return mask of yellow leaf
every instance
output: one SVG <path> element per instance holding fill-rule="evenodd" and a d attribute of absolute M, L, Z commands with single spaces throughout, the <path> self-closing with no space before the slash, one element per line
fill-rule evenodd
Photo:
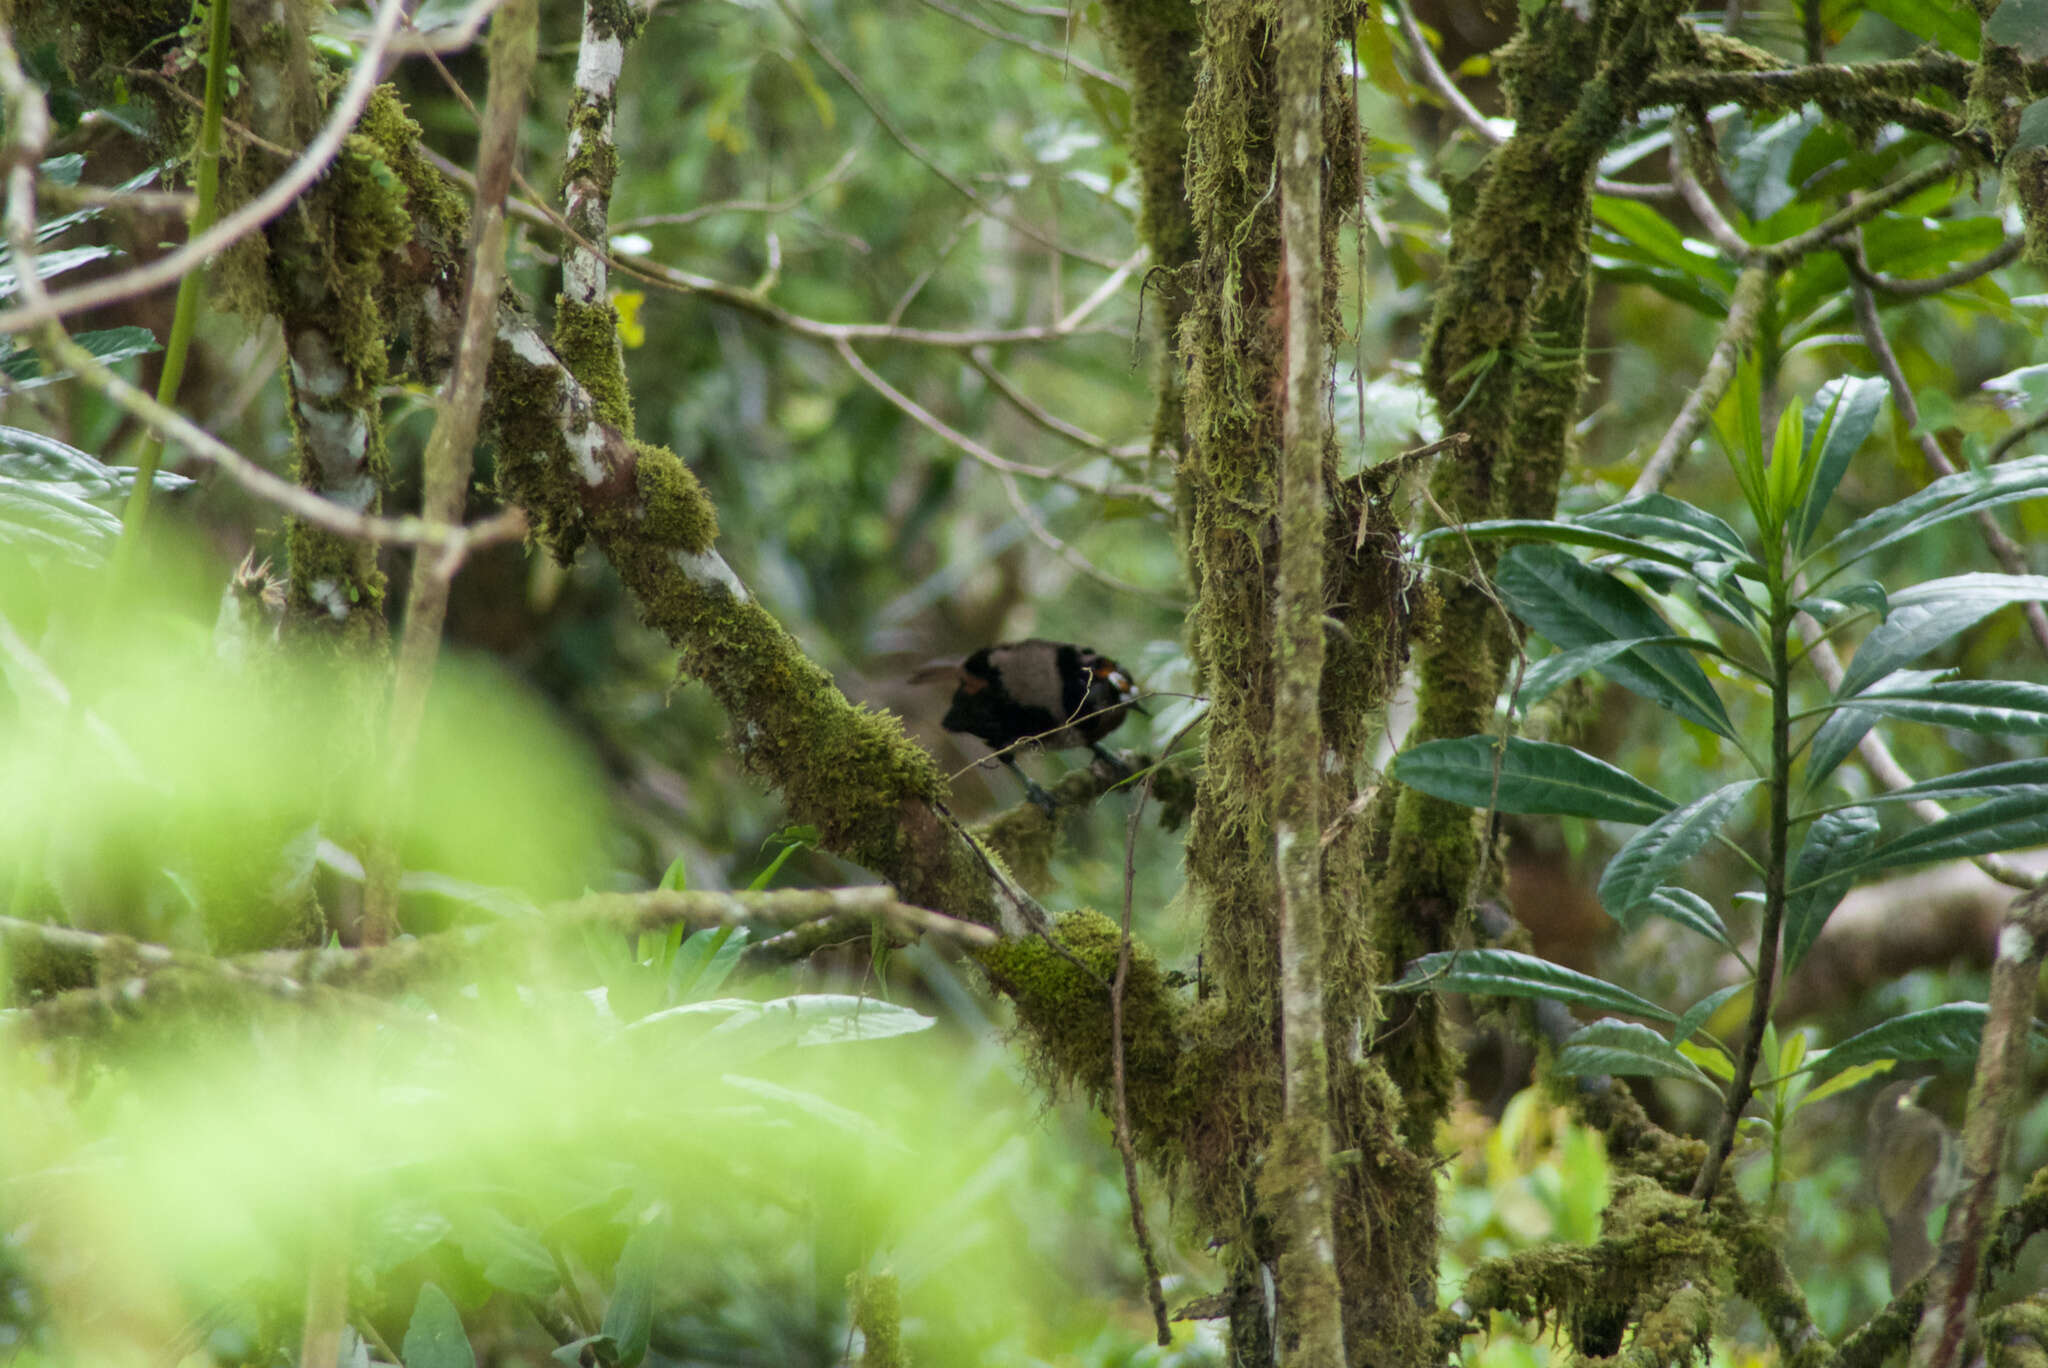
<path fill-rule="evenodd" d="M 636 349 L 644 345 L 646 338 L 645 327 L 638 322 L 638 315 L 646 297 L 643 291 L 614 291 L 611 295 L 611 302 L 618 315 L 618 334 L 624 349 Z"/>

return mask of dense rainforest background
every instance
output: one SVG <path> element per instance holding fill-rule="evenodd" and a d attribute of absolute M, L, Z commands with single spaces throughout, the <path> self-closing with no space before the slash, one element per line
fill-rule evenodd
<path fill-rule="evenodd" d="M 2048 5 L 2041 0 L 1498 0 L 879 0 L 875 4 L 497 0 L 0 0 L 0 346 L 0 1364 L 47 1365 L 1447 1364 L 2048 1364 L 2048 1125 L 2039 995 L 2048 935 L 2048 346 Z M 919 667 L 1028 637 L 1093 646 L 1140 686 L 1105 759 L 1022 748 L 1050 810 L 942 721 L 955 683 Z"/>

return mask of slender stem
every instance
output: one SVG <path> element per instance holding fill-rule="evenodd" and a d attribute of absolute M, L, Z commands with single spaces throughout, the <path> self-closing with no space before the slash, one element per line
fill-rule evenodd
<path fill-rule="evenodd" d="M 209 230 L 215 219 L 219 173 L 232 0 L 210 0 L 207 61 L 203 108 L 195 155 L 196 208 L 188 228 L 188 240 Z M 158 403 L 167 407 L 175 405 L 204 293 L 204 271 L 192 270 L 180 282 L 156 397 Z M 120 565 L 124 566 L 146 520 L 164 445 L 161 433 L 152 428 L 140 448 L 134 484 L 124 510 Z"/>
<path fill-rule="evenodd" d="M 458 347 L 444 401 L 422 458 L 422 512 L 429 521 L 451 526 L 460 524 L 472 469 L 499 291 L 504 277 L 507 224 L 504 208 L 536 49 L 536 0 L 510 0 L 493 17 L 490 44 L 490 80 L 478 162 L 479 193 L 472 222 L 471 271 Z M 388 766 L 391 788 L 367 863 L 362 938 L 369 945 L 386 943 L 395 932 L 400 875 L 398 841 L 405 817 L 404 787 L 409 777 L 445 619 L 449 584 L 460 561 L 422 547 L 415 555 L 389 713 Z"/>
<path fill-rule="evenodd" d="M 1704 1204 L 1712 1200 L 1733 1144 L 1741 1116 L 1753 1093 L 1753 1081 L 1775 993 L 1780 934 L 1785 908 L 1789 836 L 1790 744 L 1790 668 L 1788 642 L 1793 613 L 1783 572 L 1773 574 L 1770 589 L 1770 650 L 1772 701 L 1770 807 L 1764 905 L 1750 1018 L 1724 1108 L 1692 1194 Z"/>
<path fill-rule="evenodd" d="M 1157 1343 L 1162 1347 L 1171 1347 L 1172 1335 L 1157 1258 L 1142 1203 L 1128 1105 L 1124 1010 L 1132 953 L 1131 924 L 1135 875 L 1135 847 L 1142 817 L 1157 768 L 1147 770 L 1140 784 L 1126 832 L 1121 932 L 1117 965 L 1111 986 L 1113 1115 L 1114 1134 L 1124 1173 L 1134 1238 L 1146 1277 L 1147 1298 L 1154 1317 Z"/>

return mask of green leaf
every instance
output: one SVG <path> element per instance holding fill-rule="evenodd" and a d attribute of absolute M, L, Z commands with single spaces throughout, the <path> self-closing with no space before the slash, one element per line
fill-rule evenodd
<path fill-rule="evenodd" d="M 1653 1028 L 1608 1017 L 1581 1029 L 1566 1041 L 1556 1057 L 1557 1071 L 1574 1076 L 1600 1075 L 1665 1077 L 1694 1082 L 1712 1091 L 1719 1091 L 1713 1081 Z"/>
<path fill-rule="evenodd" d="M 1868 613 L 1882 619 L 1889 612 L 1889 598 L 1883 586 L 1875 581 L 1859 581 L 1846 586 L 1829 597 L 1809 597 L 1796 600 L 1793 607 L 1811 615 L 1824 624 L 1831 624 L 1853 615 Z"/>
<path fill-rule="evenodd" d="M 2028 59 L 2048 58 L 2048 0 L 2003 0 L 1984 25 L 1983 35 L 1995 43 L 2018 47 Z"/>
<path fill-rule="evenodd" d="M 1643 540 L 1659 541 L 1706 550 L 1714 557 L 1747 564 L 1753 557 L 1739 533 L 1724 520 L 1695 506 L 1665 494 L 1655 493 L 1621 502 L 1574 520 L 1576 525 L 1593 530 L 1601 530 Z"/>
<path fill-rule="evenodd" d="M 1640 905 L 1640 911 L 1660 916 L 1715 941 L 1733 951 L 1734 945 L 1723 923 L 1710 902 L 1692 890 L 1680 887 L 1665 886 L 1654 890 Z"/>
<path fill-rule="evenodd" d="M 1633 589 L 1601 570 L 1587 566 L 1549 545 L 1523 545 L 1503 556 L 1494 581 L 1513 613 L 1564 650 L 1620 639 L 1675 635 L 1668 624 Z M 1606 677 L 1681 717 L 1733 740 L 1735 734 L 1721 703 L 1697 662 L 1681 647 L 1643 647 L 1607 662 L 1601 669 Z"/>
<path fill-rule="evenodd" d="M 1570 1005 L 1626 1013 L 1669 1023 L 1677 1021 L 1675 1015 L 1627 990 L 1603 980 L 1520 952 L 1484 949 L 1433 953 L 1411 962 L 1401 980 L 1387 988 L 1397 992 L 1429 990 L 1467 994 L 1550 999 Z"/>
<path fill-rule="evenodd" d="M 1557 814 L 1647 824 L 1675 806 L 1670 799 L 1615 767 L 1567 746 L 1512 737 L 1504 743 L 1484 735 L 1425 742 L 1398 755 L 1391 771 L 1396 780 L 1436 797 L 1477 808 L 1529 814 Z M 1494 783 L 1498 761 L 1498 791 Z"/>
<path fill-rule="evenodd" d="M 545 1246 L 532 1234 L 489 1206 L 473 1208 L 457 1225 L 453 1238 L 466 1257 L 481 1269 L 484 1279 L 497 1288 L 529 1296 L 550 1296 L 560 1285 L 555 1262 Z"/>
<path fill-rule="evenodd" d="M 1996 798 L 1894 838 L 1872 850 L 1858 869 L 1859 873 L 1933 861 L 1968 857 L 2017 849 L 2048 838 L 2048 806 L 2044 806 L 2037 795 L 2023 793 Z"/>
<path fill-rule="evenodd" d="M 1878 818 L 1868 807 L 1854 807 L 1823 815 L 1811 825 L 1790 869 L 1781 934 L 1785 973 L 1792 972 L 1817 938 L 1879 834 Z"/>
<path fill-rule="evenodd" d="M 1533 663 L 1525 672 L 1516 700 L 1523 710 L 1534 705 L 1557 688 L 1588 671 L 1601 669 L 1610 660 L 1646 646 L 1671 645 L 1718 653 L 1719 648 L 1713 643 L 1683 636 L 1664 636 L 1605 642 L 1556 652 Z"/>
<path fill-rule="evenodd" d="M 1729 784 L 1666 814 L 1639 832 L 1609 861 L 1597 888 L 1601 905 L 1623 926 L 1634 931 L 1642 919 L 1636 914 L 1672 872 L 1709 844 L 1739 803 L 1760 785 L 1761 780 L 1747 780 Z"/>
<path fill-rule="evenodd" d="M 2001 762 L 1923 781 L 1903 789 L 1870 796 L 1863 801 L 1871 804 L 1926 799 L 1942 802 L 1978 798 L 1989 798 L 2015 794 L 2030 794 L 2048 803 L 2048 759 L 2035 758 Z"/>
<path fill-rule="evenodd" d="M 37 278 L 45 281 L 64 273 L 103 260 L 124 255 L 119 249 L 110 245 L 88 245 L 40 253 L 36 258 Z M 10 259 L 5 265 L 0 265 L 0 297 L 12 296 L 19 288 L 19 273 Z"/>
<path fill-rule="evenodd" d="M 1848 1038 L 1832 1049 L 1809 1056 L 1808 1063 L 1815 1086 L 1850 1069 L 1881 1060 L 1894 1062 L 1971 1057 L 1977 1053 L 1988 1008 L 1984 1003 L 1964 1002 L 1929 1008 L 1899 1016 Z"/>
<path fill-rule="evenodd" d="M 1632 200 L 1596 195 L 1591 206 L 1596 220 L 1612 232 L 1608 244 L 1627 258 L 1663 268 L 1684 277 L 1706 284 L 1724 299 L 1734 290 L 1735 273 L 1716 256 L 1692 251 L 1669 217 L 1646 204 Z"/>
<path fill-rule="evenodd" d="M 780 830 L 764 842 L 764 846 L 781 843 L 781 848 L 766 867 L 749 882 L 749 891 L 764 891 L 786 862 L 799 851 L 815 848 L 821 839 L 818 828 L 808 825 L 793 825 Z"/>
<path fill-rule="evenodd" d="M 1855 749 L 1877 720 L 1875 715 L 1867 711 L 1837 707 L 1813 733 L 1807 751 L 1805 775 L 1806 792 L 1812 793 Z M 1897 671 L 1876 683 L 1867 693 L 1885 692 L 1894 687 L 1915 688 L 1942 678 L 1948 671 L 1929 670 L 1925 671 Z"/>
<path fill-rule="evenodd" d="M 715 993 L 734 969 L 747 941 L 745 928 L 720 927 L 701 930 L 690 935 L 679 947 L 671 964 L 668 985 L 668 1001 L 681 1002 Z"/>
<path fill-rule="evenodd" d="M 1979 733 L 2028 736 L 2048 734 L 2048 686 L 2012 681 L 1984 680 L 1949 680 L 1930 684 L 1913 691 L 1870 692 L 1841 702 L 1840 707 L 1906 720 L 1951 727 Z"/>
<path fill-rule="evenodd" d="M 637 1368 L 647 1354 L 653 1313 L 653 1284 L 663 1245 L 663 1231 L 657 1224 L 642 1224 L 629 1235 L 616 1267 L 612 1296 L 602 1319 L 601 1332 L 614 1342 L 617 1368 Z"/>
<path fill-rule="evenodd" d="M 1415 539 L 1418 549 L 1439 541 L 1523 540 L 1584 547 L 1605 552 L 1637 556 L 1682 569 L 1690 569 L 1697 557 L 1664 549 L 1647 541 L 1573 522 L 1549 520 L 1519 519 L 1485 521 L 1432 529 Z"/>
<path fill-rule="evenodd" d="M 1816 435 L 1819 450 L 1814 460 L 1812 483 L 1794 521 L 1791 544 L 1795 550 L 1803 547 L 1814 535 L 1854 452 L 1860 448 L 1874 426 L 1890 388 L 1883 379 L 1847 376 L 1828 381 L 1807 405 L 1805 412 L 1806 429 Z"/>
<path fill-rule="evenodd" d="M 466 1337 L 460 1315 L 452 1302 L 435 1283 L 422 1285 L 400 1350 L 407 1368 L 476 1368 L 476 1357 Z"/>
<path fill-rule="evenodd" d="M 2031 102 L 2022 111 L 2011 150 L 2015 152 L 2048 144 L 2048 98 Z"/>
<path fill-rule="evenodd" d="M 1891 594 L 1889 616 L 1864 639 L 1851 661 L 1835 696 L 1842 700 L 1863 691 L 1872 684 L 1964 631 L 1998 609 L 2018 602 L 2048 600 L 2048 576 L 1972 573 L 1925 582 Z"/>
<path fill-rule="evenodd" d="M 1672 1038 L 1674 1045 L 1681 1045 L 1692 1037 L 1729 1000 L 1753 987 L 1752 983 L 1746 980 L 1724 987 L 1699 1000 L 1682 1015 L 1673 1030 Z"/>
<path fill-rule="evenodd" d="M 799 994 L 766 1001 L 734 998 L 713 999 L 681 1005 L 645 1016 L 627 1028 L 634 1031 L 669 1025 L 717 1019 L 712 1035 L 730 1038 L 749 1032 L 774 1034 L 775 1042 L 807 1047 L 886 1038 L 930 1029 L 937 1019 L 896 1004 L 850 994 Z"/>
<path fill-rule="evenodd" d="M 657 886 L 658 890 L 681 892 L 688 890 L 688 877 L 686 856 L 678 854 L 667 866 Z"/>
<path fill-rule="evenodd" d="M 1849 1068 L 1836 1074 L 1827 1082 L 1821 1086 L 1810 1088 L 1800 1099 L 1799 1106 L 1803 1107 L 1816 1103 L 1847 1089 L 1852 1088 L 1874 1076 L 1888 1072 L 1895 1066 L 1896 1061 L 1885 1058 Z"/>
<path fill-rule="evenodd" d="M 1979 34 L 1977 24 L 1966 8 L 1953 5 L 1946 0 L 1868 0 L 1867 9 L 1890 20 L 1907 32 L 1955 56 L 1974 61 L 1979 54 Z"/>
<path fill-rule="evenodd" d="M 1842 566 L 1955 518 L 2048 493 L 2048 455 L 2036 455 L 2003 462 L 1985 470 L 1966 470 L 1934 480 L 1915 494 L 1857 520 L 1816 551 L 1811 559 L 1832 559 Z"/>

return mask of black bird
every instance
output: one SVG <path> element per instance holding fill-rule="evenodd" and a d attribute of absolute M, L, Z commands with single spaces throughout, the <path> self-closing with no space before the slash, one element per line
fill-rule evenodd
<path fill-rule="evenodd" d="M 1037 638 L 981 648 L 959 661 L 939 661 L 921 667 L 912 677 L 914 683 L 953 679 L 957 686 L 942 725 L 946 730 L 978 737 L 1023 781 L 1029 799 L 1050 814 L 1055 800 L 1018 768 L 1012 753 L 1023 744 L 1049 749 L 1088 748 L 1119 775 L 1128 771 L 1100 741 L 1119 726 L 1138 696 L 1131 678 L 1116 662 L 1087 647 Z"/>

